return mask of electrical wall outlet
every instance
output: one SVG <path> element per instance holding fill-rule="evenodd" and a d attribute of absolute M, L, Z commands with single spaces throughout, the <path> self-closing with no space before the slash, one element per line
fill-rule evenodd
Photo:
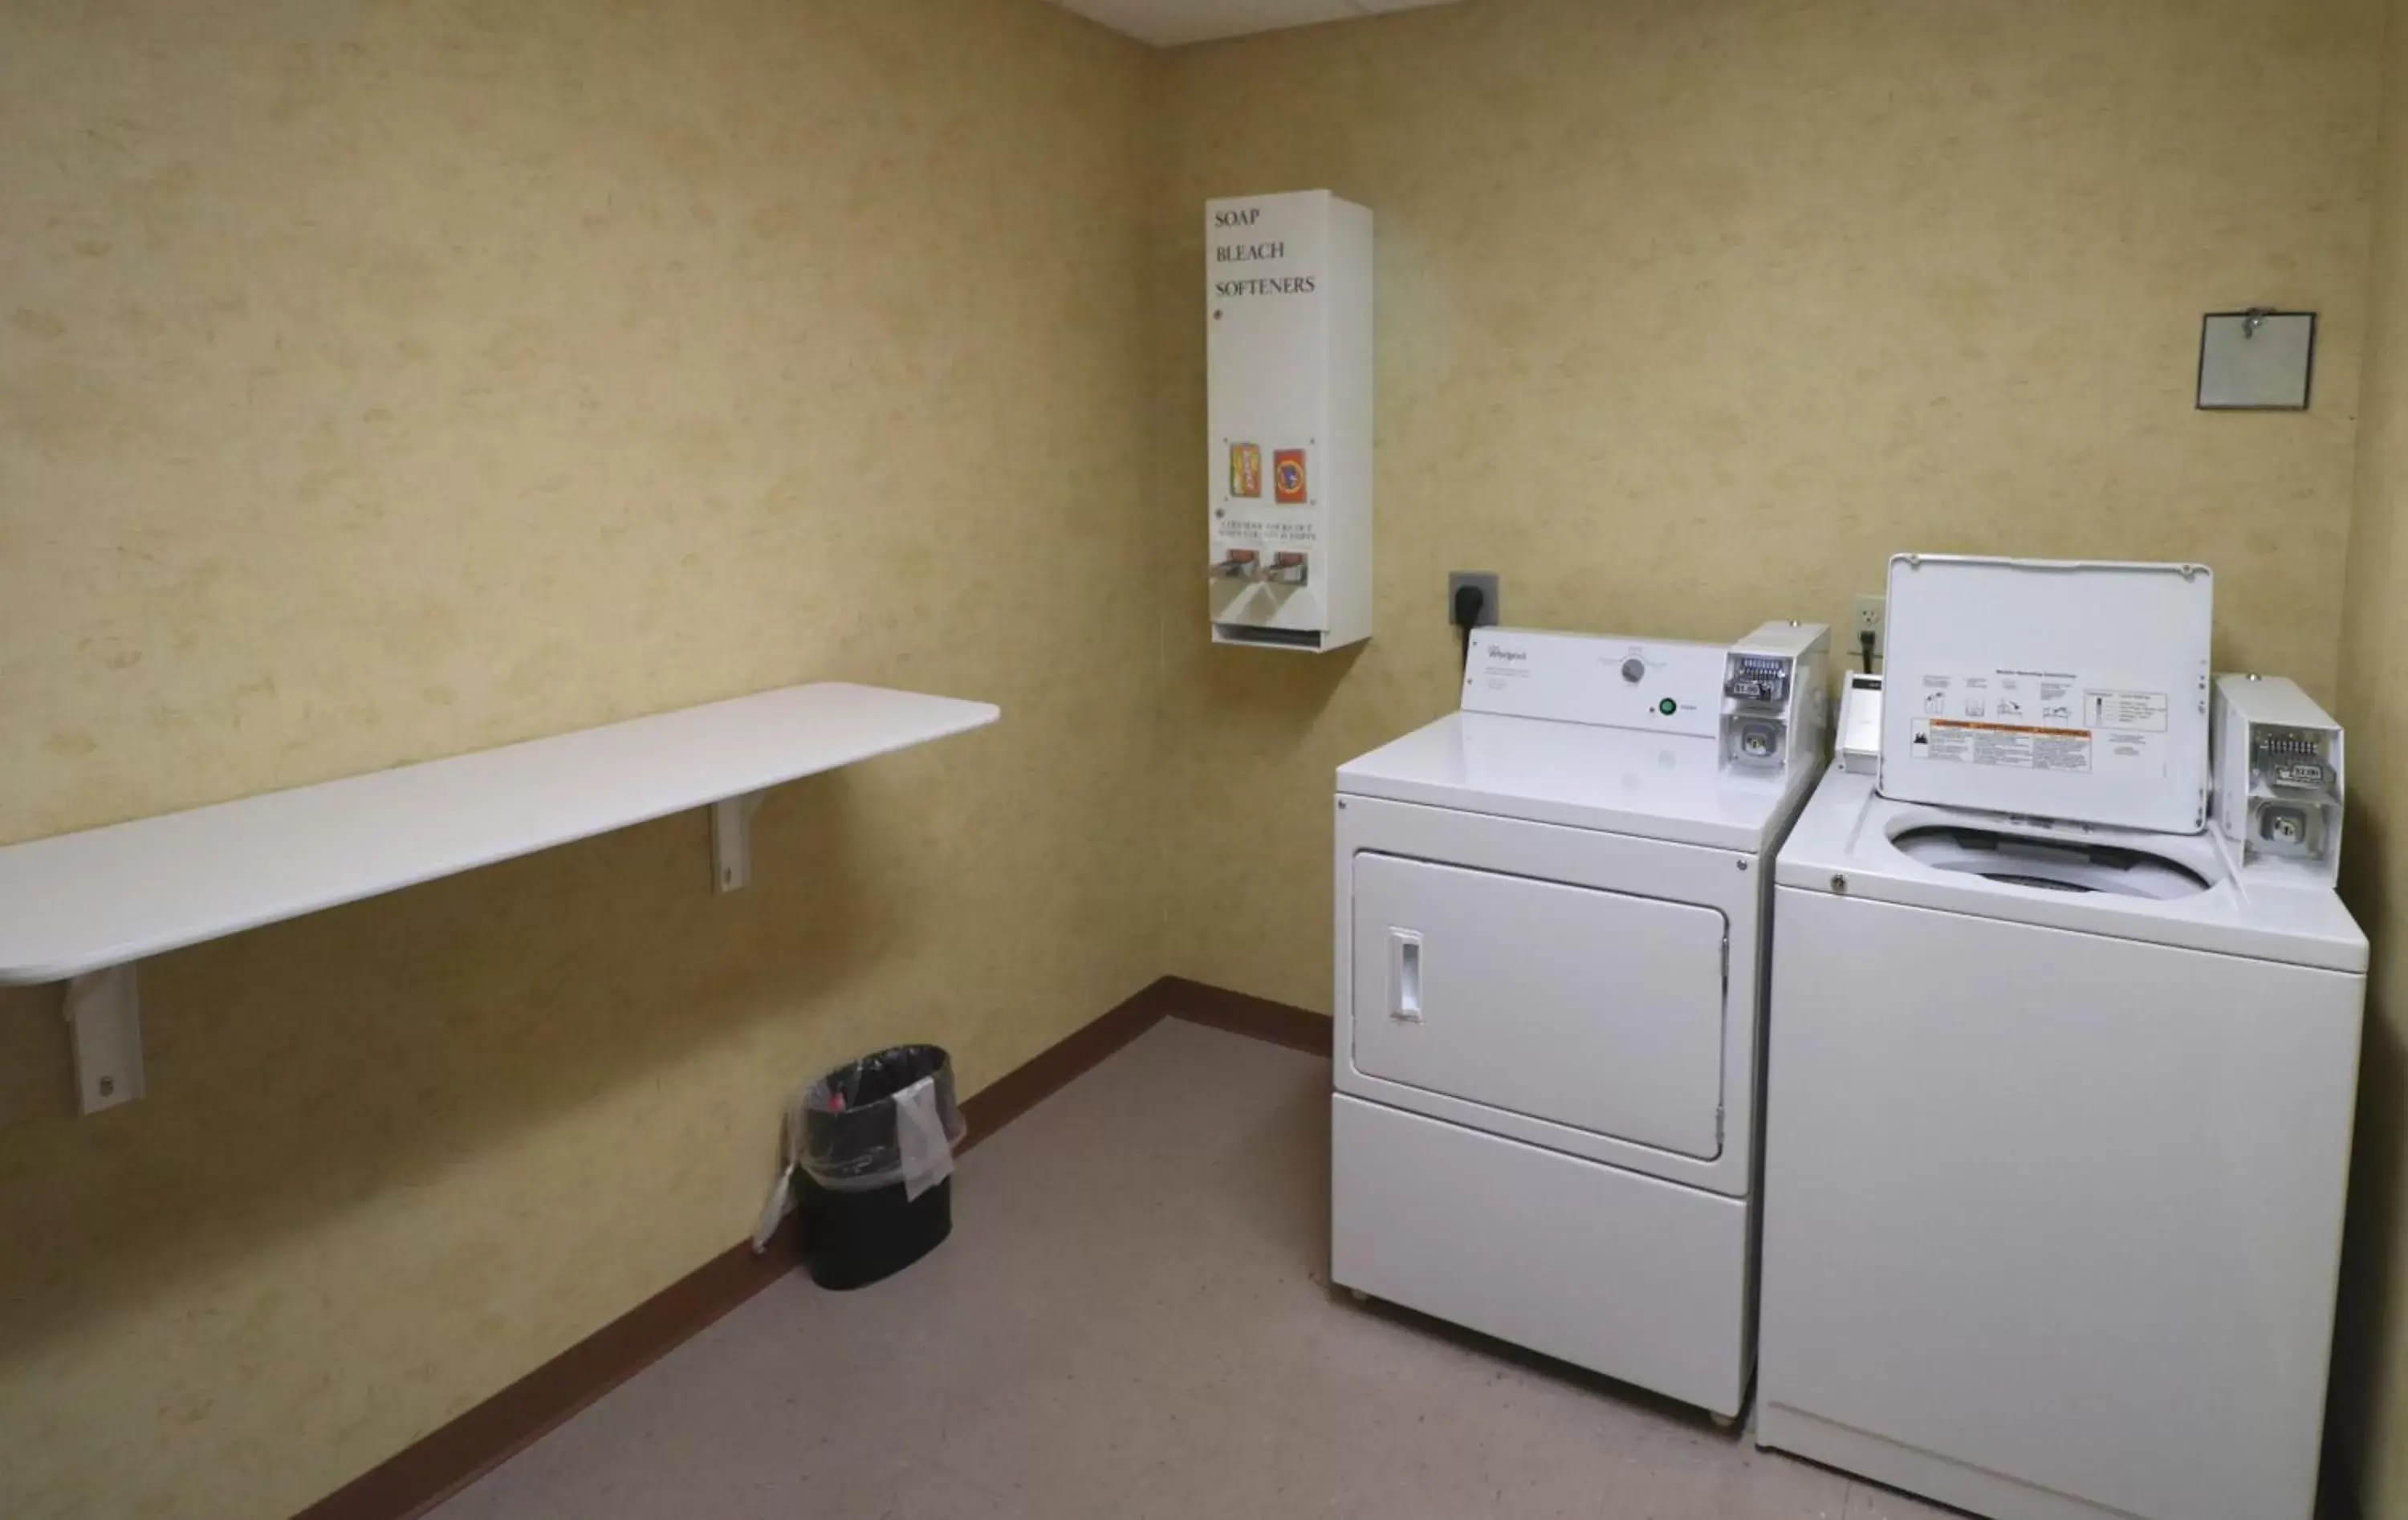
<path fill-rule="evenodd" d="M 1873 637 L 1873 653 L 1877 656 L 1885 653 L 1885 595 L 1859 595 L 1855 598 L 1853 622 L 1850 625 L 1844 652 L 1853 655 L 1862 649 L 1862 636 L 1869 631 Z"/>
<path fill-rule="evenodd" d="M 1500 577 L 1497 572 L 1454 571 L 1449 574 L 1446 616 L 1451 626 L 1455 624 L 1455 594 L 1465 585 L 1476 586 L 1484 595 L 1484 603 L 1471 626 L 1492 626 L 1499 624 L 1501 602 Z"/>

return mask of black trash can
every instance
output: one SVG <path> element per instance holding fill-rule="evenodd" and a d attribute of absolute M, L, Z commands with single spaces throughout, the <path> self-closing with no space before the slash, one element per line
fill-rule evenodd
<path fill-rule="evenodd" d="M 933 1045 L 906 1045 L 881 1052 L 840 1067 L 811 1085 L 805 1097 L 797 1168 L 801 1174 L 799 1225 L 810 1274 L 822 1287 L 845 1290 L 870 1284 L 908 1267 L 947 1239 L 951 1229 L 951 1176 L 929 1182 L 924 1175 L 927 1147 L 901 1134 L 902 1106 L 896 1099 L 926 1081 L 930 1086 L 910 1099 L 924 1116 L 933 1109 L 947 1155 L 964 1136 L 948 1053 Z"/>

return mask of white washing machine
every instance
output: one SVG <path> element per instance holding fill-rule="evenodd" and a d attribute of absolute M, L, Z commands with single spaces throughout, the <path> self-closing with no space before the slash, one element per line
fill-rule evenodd
<path fill-rule="evenodd" d="M 2206 825 L 2209 580 L 2203 568 L 1904 558 L 1893 565 L 1881 774 L 1827 773 L 1778 858 L 1769 1057 L 1758 1441 L 2001 1520 L 2307 1520 L 2314 1499 L 2354 1101 L 2367 941 L 2321 875 L 2290 859 L 2252 866 L 2242 844 Z"/>
<path fill-rule="evenodd" d="M 1822 625 L 1774 624 L 1730 646 L 1484 629 L 1472 638 L 1460 710 L 1340 767 L 1337 800 L 1332 1277 L 1340 1283 L 1730 1416 L 1742 1407 L 1753 1358 L 1758 1046 L 1770 859 L 1818 772 L 1826 742 L 1828 636 Z"/>

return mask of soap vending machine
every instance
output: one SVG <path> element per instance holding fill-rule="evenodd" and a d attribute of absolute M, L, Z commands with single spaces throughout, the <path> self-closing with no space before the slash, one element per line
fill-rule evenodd
<path fill-rule="evenodd" d="M 1372 397 L 1371 213 L 1324 190 L 1211 200 L 1206 208 L 1209 530 L 1208 605 L 1214 641 L 1319 652 L 1369 638 L 1371 622 Z"/>

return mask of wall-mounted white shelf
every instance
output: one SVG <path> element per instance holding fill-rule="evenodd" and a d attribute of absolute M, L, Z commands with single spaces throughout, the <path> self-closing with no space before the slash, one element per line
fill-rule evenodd
<path fill-rule="evenodd" d="M 0 848 L 0 985 L 70 981 L 68 1004 L 86 1111 L 141 1095 L 134 961 L 698 807 L 713 806 L 714 885 L 724 892 L 749 881 L 747 821 L 764 788 L 985 725 L 1000 716 L 995 706 L 841 682 L 791 687 L 494 749 Z"/>

